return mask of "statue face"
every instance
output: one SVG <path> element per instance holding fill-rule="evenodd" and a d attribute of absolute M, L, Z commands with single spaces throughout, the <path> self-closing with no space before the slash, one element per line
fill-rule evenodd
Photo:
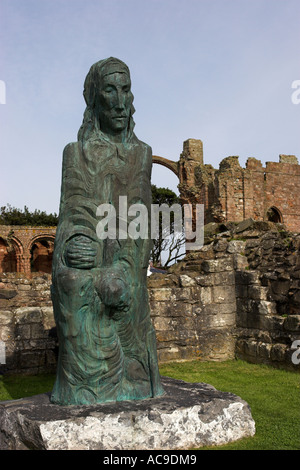
<path fill-rule="evenodd" d="M 121 73 L 118 72 L 106 75 L 103 77 L 101 89 L 99 94 L 100 106 L 99 116 L 100 120 L 101 130 L 110 134 L 119 134 L 127 128 L 130 115 L 131 106 L 133 101 L 133 96 L 131 92 L 131 83 L 130 79 L 126 73 Z"/>

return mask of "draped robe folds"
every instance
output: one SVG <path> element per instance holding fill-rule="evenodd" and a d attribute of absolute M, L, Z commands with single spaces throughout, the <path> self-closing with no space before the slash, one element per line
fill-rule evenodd
<path fill-rule="evenodd" d="M 64 150 L 60 211 L 54 251 L 52 279 L 52 299 L 59 340 L 59 353 L 56 379 L 51 397 L 51 402 L 63 405 L 101 403 L 99 402 L 143 399 L 158 396 L 164 393 L 160 383 L 157 361 L 155 333 L 151 322 L 147 288 L 147 269 L 151 247 L 150 226 L 147 239 L 133 239 L 128 234 L 126 239 L 99 239 L 96 231 L 99 218 L 96 214 L 99 204 L 113 204 L 118 218 L 119 196 L 127 196 L 128 207 L 135 203 L 144 204 L 147 208 L 150 222 L 152 150 L 149 146 L 141 142 L 134 135 L 129 144 L 114 144 L 104 137 L 87 140 L 83 146 L 81 142 L 69 143 Z M 80 235 L 98 247 L 93 268 L 83 269 L 70 266 L 66 257 L 66 249 L 71 240 Z M 120 297 L 106 294 L 105 286 L 113 285 L 117 280 L 124 288 Z"/>

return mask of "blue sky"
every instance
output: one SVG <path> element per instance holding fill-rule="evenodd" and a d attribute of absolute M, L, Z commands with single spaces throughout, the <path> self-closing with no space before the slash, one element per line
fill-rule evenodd
<path fill-rule="evenodd" d="M 263 161 L 278 161 L 279 154 L 296 154 L 300 161 L 300 106 L 292 103 L 292 82 L 300 79 L 300 0 L 0 0 L 0 78 L 6 85 L 6 104 L 0 104 L 0 145 L 1 167 L 0 206 L 9 203 L 16 207 L 58 212 L 60 192 L 62 150 L 67 143 L 76 140 L 85 106 L 82 93 L 84 79 L 91 65 L 98 60 L 111 56 L 124 60 L 131 70 L 132 88 L 134 96 L 136 131 L 137 137 L 152 146 L 153 153 L 174 160 L 179 159 L 184 139 L 193 138 L 203 140 L 205 162 L 217 168 L 222 159 L 231 155 L 239 155 L 243 167 L 248 157 L 255 157 Z M 176 190 L 178 182 L 173 174 L 161 166 L 153 165 L 153 183 Z"/>

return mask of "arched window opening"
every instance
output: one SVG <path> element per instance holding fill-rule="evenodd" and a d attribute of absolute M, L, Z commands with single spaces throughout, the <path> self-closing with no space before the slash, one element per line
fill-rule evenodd
<path fill-rule="evenodd" d="M 13 243 L 8 243 L 5 239 L 1 238 L 0 239 L 0 272 L 4 273 L 7 272 L 17 272 L 17 260 L 16 251 L 15 247 Z"/>
<path fill-rule="evenodd" d="M 275 207 L 271 207 L 267 212 L 267 220 L 274 223 L 283 223 L 283 222 L 282 216 L 279 210 Z"/>
<path fill-rule="evenodd" d="M 159 267 L 170 266 L 181 259 L 185 253 L 185 242 L 183 234 L 174 234 L 171 229 L 170 237 L 168 239 L 164 239 L 162 243 L 154 246 L 154 252 L 152 252 L 152 257 L 155 251 L 155 246 L 161 246 L 160 259 L 159 263 L 154 266 Z M 174 161 L 174 168 L 171 167 L 171 160 L 169 166 L 164 164 L 163 160 L 168 162 L 168 160 L 156 157 L 153 161 L 154 165 L 153 164 L 151 183 L 158 188 L 166 188 L 171 190 L 178 196 L 180 196 L 180 192 L 178 189 L 178 174 L 174 171 L 175 165 Z"/>
<path fill-rule="evenodd" d="M 54 243 L 52 240 L 44 239 L 37 239 L 33 244 L 30 251 L 31 253 L 31 272 L 41 272 L 50 274 L 52 269 L 52 263 Z"/>

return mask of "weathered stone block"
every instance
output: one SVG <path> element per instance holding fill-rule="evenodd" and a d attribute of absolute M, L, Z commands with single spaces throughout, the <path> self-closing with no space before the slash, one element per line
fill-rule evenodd
<path fill-rule="evenodd" d="M 262 328 L 262 317 L 258 314 L 250 310 L 250 311 L 246 316 L 246 325 L 243 325 L 248 328 L 252 328 L 257 329 Z"/>
<path fill-rule="evenodd" d="M 204 325 L 206 329 L 216 328 L 231 327 L 235 326 L 235 314 L 231 314 L 227 313 L 229 314 L 218 315 L 214 314 L 210 315 L 204 315 L 206 316 L 201 315 L 199 316 L 198 321 L 199 324 L 203 329 Z"/>
<path fill-rule="evenodd" d="M 284 319 L 283 326 L 283 328 L 287 331 L 291 331 L 296 332 L 300 331 L 300 315 L 289 315 L 288 317 Z"/>
<path fill-rule="evenodd" d="M 184 287 L 180 288 L 176 288 L 172 289 L 172 294 L 173 294 L 172 298 L 177 300 L 178 301 L 187 301 L 191 300 L 193 294 L 193 290 L 198 288 L 190 287 Z"/>
<path fill-rule="evenodd" d="M 267 315 L 263 316 L 259 316 L 260 318 L 260 328 L 267 331 L 271 333 L 278 331 L 282 331 L 283 325 L 285 318 L 278 316 L 271 315 Z"/>
<path fill-rule="evenodd" d="M 255 285 L 249 285 L 247 290 L 247 294 L 250 299 L 258 300 L 267 301 L 268 293 L 268 288 L 263 286 Z"/>
<path fill-rule="evenodd" d="M 183 359 L 182 354 L 182 348 L 175 345 L 170 345 L 170 342 L 166 343 L 160 342 L 158 345 L 157 356 L 158 354 L 158 361 L 161 363 L 172 361 L 176 361 L 181 360 Z"/>
<path fill-rule="evenodd" d="M 31 329 L 30 324 L 17 324 L 16 327 L 16 338 L 19 340 L 23 340 L 30 339 L 31 337 Z"/>
<path fill-rule="evenodd" d="M 189 272 L 189 274 L 194 272 L 198 272 L 202 270 L 202 260 L 199 259 L 199 260 L 188 261 L 185 266 L 184 270 L 187 272 Z"/>
<path fill-rule="evenodd" d="M 251 229 L 254 225 L 255 222 L 254 221 L 252 218 L 249 218 L 237 224 L 235 231 L 237 233 L 238 233 Z"/>
<path fill-rule="evenodd" d="M 212 288 L 210 287 L 202 287 L 200 293 L 200 300 L 203 305 L 204 306 L 211 303 L 212 301 Z"/>
<path fill-rule="evenodd" d="M 248 322 L 248 312 L 241 311 L 238 307 L 237 309 L 236 318 L 236 326 L 239 328 L 247 328 Z"/>
<path fill-rule="evenodd" d="M 191 277 L 187 275 L 182 275 L 180 276 L 179 277 L 180 286 L 182 287 L 190 287 L 196 285 L 196 280 Z"/>
<path fill-rule="evenodd" d="M 235 275 L 234 271 L 229 271 L 227 272 L 214 273 L 213 276 L 213 285 L 222 285 L 231 286 L 235 285 Z"/>
<path fill-rule="evenodd" d="M 158 316 L 172 317 L 176 317 L 180 316 L 184 317 L 191 314 L 192 309 L 192 305 L 188 302 L 174 302 L 172 305 L 168 302 L 150 302 L 151 316 L 154 318 Z"/>
<path fill-rule="evenodd" d="M 228 244 L 227 251 L 230 253 L 241 253 L 245 251 L 246 242 L 241 240 L 230 240 Z"/>
<path fill-rule="evenodd" d="M 250 341 L 246 341 L 244 345 L 244 351 L 247 356 L 257 357 L 257 342 L 252 340 L 248 340 Z"/>
<path fill-rule="evenodd" d="M 276 304 L 273 302 L 262 300 L 261 300 L 257 302 L 258 313 L 261 315 L 276 315 L 277 311 L 276 308 Z"/>
<path fill-rule="evenodd" d="M 238 299 L 247 299 L 248 297 L 248 286 L 244 284 L 238 284 L 235 286 L 235 290 L 237 299 L 238 302 Z"/>
<path fill-rule="evenodd" d="M 20 356 L 20 367 L 23 368 L 27 368 L 43 366 L 45 362 L 45 353 L 43 352 L 34 351 L 34 352 L 29 351 L 27 352 L 23 352 Z"/>
<path fill-rule="evenodd" d="M 28 291 L 32 289 L 32 286 L 29 284 L 20 284 L 18 288 L 20 292 L 21 290 L 21 292 L 24 291 Z"/>
<path fill-rule="evenodd" d="M 260 273 L 256 271 L 237 271 L 236 274 L 236 284 L 247 284 L 245 285 L 252 284 L 260 284 Z"/>
<path fill-rule="evenodd" d="M 238 253 L 233 255 L 235 257 L 233 258 L 234 264 L 234 269 L 239 270 L 243 270 L 247 268 L 248 268 L 249 265 L 247 257 Z"/>
<path fill-rule="evenodd" d="M 228 246 L 228 242 L 229 241 L 220 239 L 216 241 L 213 246 L 214 251 L 219 252 L 223 252 L 227 250 Z"/>
<path fill-rule="evenodd" d="M 244 357 L 245 353 L 246 341 L 244 338 L 238 337 L 235 346 L 235 350 L 237 357 Z"/>
<path fill-rule="evenodd" d="M 42 312 L 40 308 L 36 307 L 22 307 L 17 309 L 15 313 L 16 317 L 16 321 L 20 323 L 29 323 L 42 321 Z"/>
<path fill-rule="evenodd" d="M 263 359 L 264 359 L 268 362 L 270 360 L 271 354 L 272 345 L 267 343 L 260 343 L 262 342 L 258 343 L 258 349 L 257 347 L 258 356 Z"/>
<path fill-rule="evenodd" d="M 230 327 L 228 328 L 223 327 L 221 328 L 212 328 L 208 330 L 208 332 L 203 331 L 200 330 L 199 338 L 198 353 L 200 359 L 204 361 L 222 361 L 230 359 L 234 359 L 235 355 L 235 341 L 233 337 L 234 333 L 234 329 Z"/>
<path fill-rule="evenodd" d="M 46 307 L 41 307 L 42 315 L 43 319 L 43 323 L 45 330 L 48 330 L 54 327 L 55 327 L 54 315 L 52 306 L 50 307 L 44 306 Z"/>
<path fill-rule="evenodd" d="M 285 362 L 285 360 L 287 352 L 287 346 L 283 344 L 278 344 L 280 343 L 273 345 L 271 349 L 270 357 L 272 361 L 281 362 Z"/>
<path fill-rule="evenodd" d="M 1 325 L 0 332 L 0 340 L 6 343 L 6 342 L 10 341 L 14 339 L 14 334 L 13 325 L 9 324 L 5 325 Z"/>
<path fill-rule="evenodd" d="M 155 301 L 171 301 L 172 289 L 170 288 L 161 288 L 157 289 L 150 289 L 149 294 L 149 299 Z"/>
<path fill-rule="evenodd" d="M 147 278 L 147 283 L 149 288 L 174 287 L 172 286 L 178 285 L 178 277 L 172 274 L 166 275 L 167 276 L 160 274 L 153 274 Z"/>
<path fill-rule="evenodd" d="M 236 311 L 236 304 L 235 302 L 229 303 L 231 302 L 227 303 L 223 302 L 225 303 L 218 303 L 220 304 L 215 303 L 204 305 L 202 309 L 203 315 L 224 315 L 234 313 L 235 315 Z"/>
<path fill-rule="evenodd" d="M 236 298 L 235 295 L 235 290 L 233 287 L 229 286 L 214 286 L 210 289 L 212 289 L 212 293 L 213 301 L 218 304 L 221 303 L 234 303 Z"/>
<path fill-rule="evenodd" d="M 31 337 L 34 339 L 43 338 L 47 338 L 47 331 L 45 331 L 45 330 L 42 323 L 35 323 L 31 324 Z"/>
<path fill-rule="evenodd" d="M 5 289 L 0 288 L 0 299 L 6 299 L 8 300 L 13 298 L 17 295 L 17 291 L 14 289 L 9 289 L 3 288 Z"/>
<path fill-rule="evenodd" d="M 6 325 L 10 324 L 13 320 L 13 312 L 9 310 L 4 310 L 0 311 L 0 325 Z"/>
<path fill-rule="evenodd" d="M 56 368 L 57 358 L 55 352 L 51 349 L 45 351 L 45 357 L 47 366 L 53 366 L 53 370 L 57 369 Z"/>
<path fill-rule="evenodd" d="M 48 450 L 159 450 L 185 449 L 222 444 L 255 435 L 255 425 L 248 404 L 239 397 L 230 393 L 218 391 L 207 383 L 192 384 L 163 377 L 163 385 L 166 392 L 164 397 L 138 401 L 110 403 L 80 407 L 76 406 L 67 407 L 51 404 L 47 393 L 26 399 L 0 403 L 0 449 L 7 450 L 43 449 Z"/>
<path fill-rule="evenodd" d="M 282 281 L 278 281 L 272 282 L 271 287 L 273 294 L 280 296 L 285 296 L 287 295 L 290 288 L 290 281 L 288 280 L 284 280 Z"/>
<path fill-rule="evenodd" d="M 233 260 L 231 256 L 229 256 L 229 257 L 217 259 L 218 260 L 207 260 L 203 261 L 202 266 L 203 271 L 206 272 L 210 273 L 226 271 L 231 271 L 233 268 Z"/>
<path fill-rule="evenodd" d="M 210 286 L 214 285 L 214 274 L 210 274 L 208 273 L 206 274 L 198 275 L 194 278 L 197 284 L 201 286 Z"/>

